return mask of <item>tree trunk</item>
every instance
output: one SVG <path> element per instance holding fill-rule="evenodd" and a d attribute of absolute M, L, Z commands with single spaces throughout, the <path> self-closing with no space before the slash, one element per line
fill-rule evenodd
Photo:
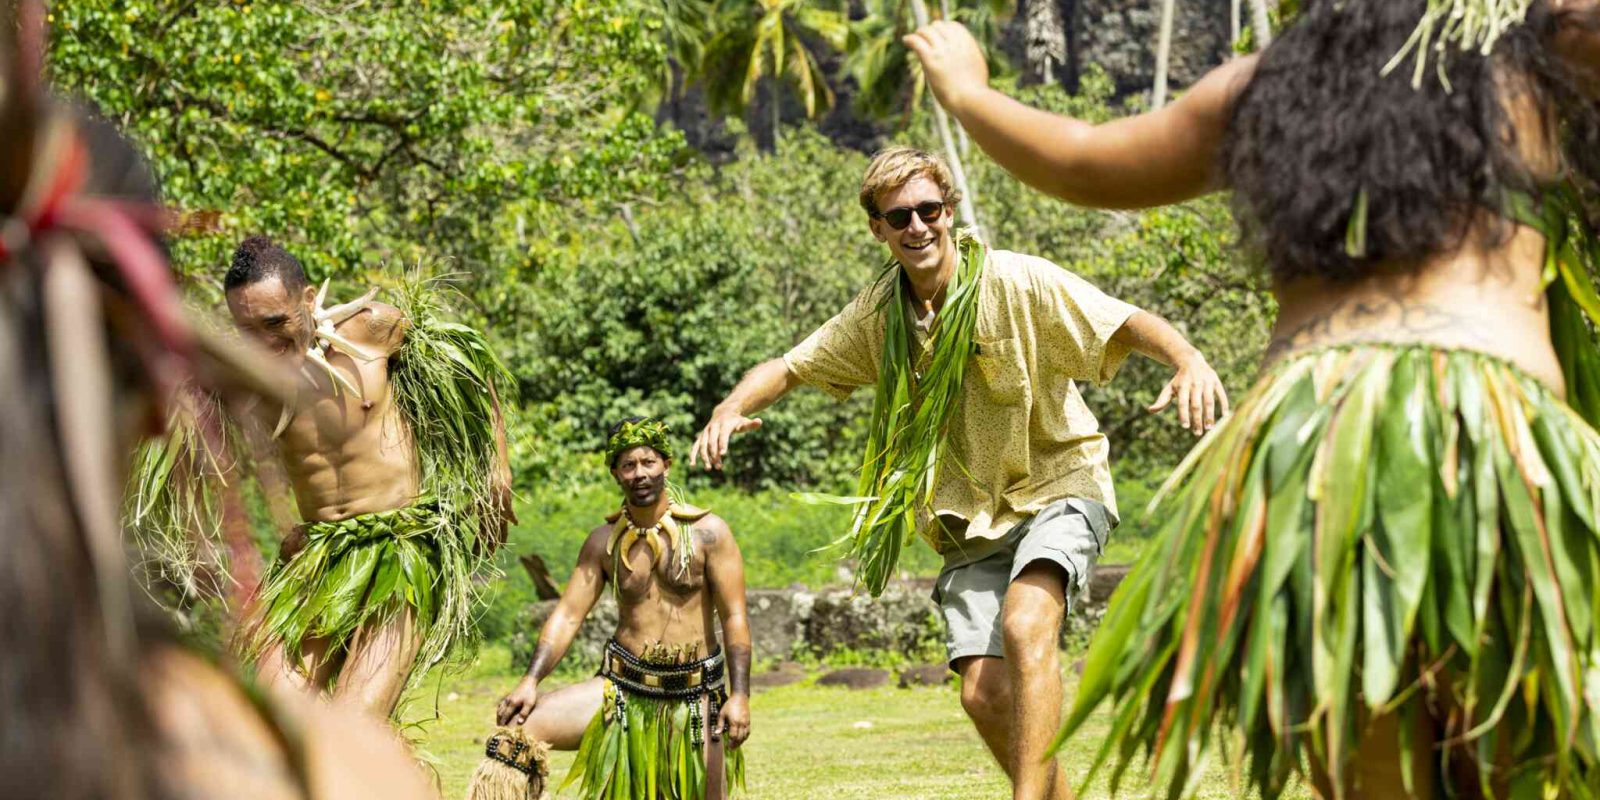
<path fill-rule="evenodd" d="M 951 131 L 951 123 L 944 109 L 939 104 L 936 97 L 933 97 L 935 120 L 955 183 L 962 196 L 958 209 L 960 217 L 981 237 L 981 226 L 977 217 L 975 197 L 967 181 L 961 157 Z M 929 15 L 924 0 L 911 0 L 912 9 L 916 23 L 919 28 L 929 24 Z"/>
<path fill-rule="evenodd" d="M 1254 38 L 1258 51 L 1265 49 L 1272 42 L 1272 34 L 1267 0 L 1252 0 Z"/>
<path fill-rule="evenodd" d="M 958 125 L 954 127 L 957 137 L 958 151 L 963 157 L 968 154 L 970 145 L 968 137 L 964 130 L 965 129 Z M 955 18 L 950 4 L 950 0 L 941 0 L 941 19 L 954 20 Z"/>
<path fill-rule="evenodd" d="M 1066 23 L 1058 0 L 1023 0 L 1025 40 L 1025 76 L 1028 81 L 1050 86 L 1057 82 L 1058 72 L 1066 63 L 1068 54 Z"/>
<path fill-rule="evenodd" d="M 1168 77 L 1171 54 L 1176 0 L 1164 0 L 1160 25 L 1152 104 L 1152 109 L 1160 109 L 1165 105 L 1168 93 Z"/>
<path fill-rule="evenodd" d="M 781 125 L 781 82 L 775 78 L 769 78 L 768 93 L 770 108 L 771 140 L 772 153 L 776 154 L 780 149 Z"/>

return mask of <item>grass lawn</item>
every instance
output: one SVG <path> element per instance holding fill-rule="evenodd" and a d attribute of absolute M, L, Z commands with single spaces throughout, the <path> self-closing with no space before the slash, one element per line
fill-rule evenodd
<path fill-rule="evenodd" d="M 752 700 L 752 737 L 747 744 L 748 797 L 757 800 L 980 800 L 1009 797 L 1009 786 L 963 714 L 954 685 L 940 688 L 853 690 L 814 686 L 805 683 L 757 692 Z M 461 798 L 466 781 L 481 756 L 482 738 L 491 728 L 493 704 L 516 682 L 503 650 L 488 648 L 477 666 L 436 689 L 433 682 L 409 700 L 406 719 L 432 718 L 437 697 L 438 716 L 408 733 L 434 761 L 447 799 Z M 1108 723 L 1103 712 L 1063 755 L 1068 773 L 1081 778 Z M 1221 766 L 1213 766 L 1199 798 L 1239 798 Z M 552 775 L 558 785 L 571 761 L 571 753 L 559 753 L 553 761 Z M 1141 786 L 1126 780 L 1119 796 L 1139 797 Z M 1103 784 L 1094 788 L 1087 797 L 1109 797 Z M 1074 690 L 1075 676 L 1068 674 L 1068 696 Z M 1307 797 L 1297 790 L 1286 797 Z"/>

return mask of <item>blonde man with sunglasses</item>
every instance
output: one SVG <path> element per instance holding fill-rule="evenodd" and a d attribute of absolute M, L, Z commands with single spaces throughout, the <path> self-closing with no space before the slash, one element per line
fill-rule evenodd
<path fill-rule="evenodd" d="M 1043 756 L 1058 727 L 1062 693 L 1057 643 L 1069 599 L 1082 585 L 1117 519 L 1106 438 L 1077 390 L 1078 381 L 1108 382 L 1131 350 L 1176 369 L 1150 411 L 1177 405 L 1180 423 L 1200 435 L 1228 411 L 1227 393 L 1202 354 L 1161 318 L 1113 298 L 1045 259 L 994 249 L 952 227 L 959 195 L 942 160 L 918 149 L 896 148 L 879 153 L 867 170 L 859 196 L 871 232 L 893 257 L 882 277 L 796 348 L 751 370 L 716 410 L 694 445 L 690 461 L 720 470 L 732 437 L 762 426 L 754 415 L 802 384 L 811 384 L 842 400 L 858 387 L 877 385 L 880 398 L 901 390 L 906 400 L 873 417 L 872 441 L 902 444 L 910 437 L 934 437 L 932 465 L 903 470 L 881 458 L 883 493 L 907 484 L 932 487 L 931 503 L 915 503 L 915 529 L 946 560 L 934 592 L 946 622 L 949 664 L 962 678 L 961 702 L 984 742 L 1013 781 L 1015 798 L 1067 798 L 1069 788 Z M 864 541 L 889 541 L 898 534 L 887 514 L 857 525 Z M 921 408 L 942 409 L 931 422 L 912 419 Z M 875 593 L 882 582 L 865 580 Z"/>

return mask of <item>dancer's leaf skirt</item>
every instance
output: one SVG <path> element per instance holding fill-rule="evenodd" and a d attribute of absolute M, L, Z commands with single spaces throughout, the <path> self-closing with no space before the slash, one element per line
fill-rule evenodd
<path fill-rule="evenodd" d="M 440 542 L 449 538 L 457 524 L 437 501 L 426 500 L 410 507 L 358 516 L 335 522 L 320 522 L 304 526 L 305 545 L 289 559 L 275 565 L 264 580 L 256 601 L 257 617 L 249 633 L 248 655 L 254 659 L 275 642 L 281 642 L 292 662 L 299 662 L 307 639 L 326 639 L 333 653 L 346 646 L 360 628 L 389 621 L 399 612 L 409 610 L 422 640 L 433 641 L 452 567 L 446 564 Z M 448 647 L 448 636 L 440 645 Z"/>
<path fill-rule="evenodd" d="M 694 741 L 689 703 L 704 703 L 702 696 L 686 700 L 656 699 L 628 694 L 619 706 L 616 698 L 627 691 L 608 681 L 603 706 L 588 725 L 562 790 L 577 784 L 581 800 L 700 800 L 705 797 L 707 775 L 702 747 Z M 725 785 L 731 791 L 745 788 L 745 769 L 743 749 L 725 750 Z M 704 719 L 701 728 L 707 731 L 716 725 L 715 719 Z"/>
<path fill-rule="evenodd" d="M 1225 754 L 1241 780 L 1273 798 L 1304 764 L 1312 764 L 1346 788 L 1356 759 L 1436 760 L 1438 777 L 1467 773 L 1513 797 L 1600 797 L 1600 582 L 1600 434 L 1542 384 L 1507 363 L 1480 354 L 1415 346 L 1362 345 L 1307 353 L 1276 365 L 1189 456 L 1152 508 L 1157 535 L 1113 598 L 1088 654 L 1078 694 L 1057 747 L 1106 702 L 1111 706 L 1111 731 L 1096 754 L 1095 770 L 1114 763 L 1114 781 L 1137 762 L 1158 797 L 1191 796 L 1208 763 Z M 1399 752 L 1363 747 L 1365 725 L 1391 713 L 1400 721 Z M 1416 733 L 1422 714 L 1440 723 L 1433 734 Z"/>

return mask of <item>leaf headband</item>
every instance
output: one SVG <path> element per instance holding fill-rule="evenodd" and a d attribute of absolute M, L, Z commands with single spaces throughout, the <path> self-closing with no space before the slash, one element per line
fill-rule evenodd
<path fill-rule="evenodd" d="M 647 418 L 637 421 L 627 421 L 609 438 L 606 448 L 607 467 L 614 467 L 618 456 L 630 449 L 640 446 L 647 446 L 657 451 L 668 461 L 673 460 L 673 453 L 670 441 L 670 428 L 666 423 L 656 419 Z"/>

